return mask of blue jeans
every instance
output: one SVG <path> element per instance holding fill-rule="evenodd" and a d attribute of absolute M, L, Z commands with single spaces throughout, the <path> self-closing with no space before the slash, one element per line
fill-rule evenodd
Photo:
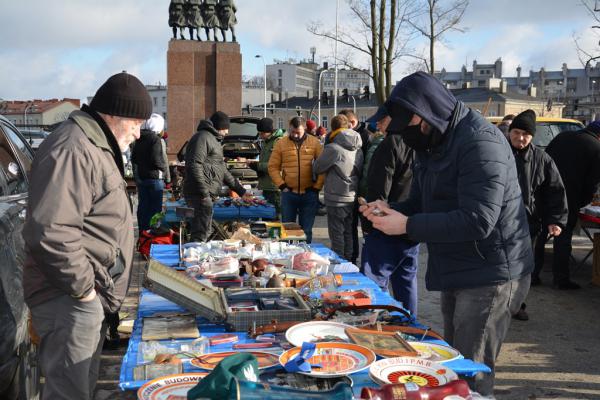
<path fill-rule="evenodd" d="M 402 303 L 404 308 L 410 311 L 412 315 L 417 316 L 417 274 L 419 250 L 419 245 L 398 236 L 388 236 L 377 230 L 374 230 L 365 237 L 365 243 L 362 250 L 361 267 L 362 272 L 384 290 L 391 286 L 394 298 Z"/>
<path fill-rule="evenodd" d="M 291 192 L 281 192 L 281 204 L 282 222 L 298 222 L 306 234 L 307 242 L 311 244 L 312 238 L 312 229 L 319 205 L 318 197 L 318 193 L 314 191 L 307 191 L 306 193 L 302 194 Z"/>
<path fill-rule="evenodd" d="M 138 207 L 137 211 L 138 227 L 140 231 L 149 229 L 150 225 L 150 221 L 153 215 L 162 211 L 162 205 L 164 182 L 158 179 L 146 179 L 137 182 L 138 196 Z"/>

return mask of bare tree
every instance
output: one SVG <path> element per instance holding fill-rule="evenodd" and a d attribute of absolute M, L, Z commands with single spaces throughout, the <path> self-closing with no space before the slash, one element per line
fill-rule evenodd
<path fill-rule="evenodd" d="M 346 48 L 341 51 L 344 56 L 338 58 L 337 62 L 352 68 L 356 68 L 357 53 L 369 59 L 370 69 L 369 75 L 374 83 L 374 88 L 379 105 L 385 102 L 391 91 L 393 85 L 392 74 L 393 65 L 402 57 L 409 56 L 413 53 L 408 46 L 413 36 L 408 20 L 416 15 L 417 11 L 414 6 L 414 1 L 406 0 L 346 0 L 347 7 L 354 23 L 338 29 L 337 42 Z M 319 37 L 336 40 L 335 30 L 325 29 L 321 21 L 311 21 L 307 27 L 308 31 Z"/>
<path fill-rule="evenodd" d="M 600 30 L 600 7 L 598 3 L 598 0 L 594 0 L 593 5 L 591 0 L 580 0 L 580 2 L 588 13 L 597 24 L 591 26 L 595 35 L 598 36 L 598 30 Z M 589 66 L 591 62 L 600 59 L 600 55 L 594 55 L 598 51 L 589 50 L 585 49 L 580 45 L 579 40 L 581 38 L 573 36 L 573 40 L 574 40 L 579 59 L 585 68 Z M 600 47 L 600 40 L 598 44 Z"/>
<path fill-rule="evenodd" d="M 420 0 L 424 2 L 423 12 L 419 22 L 408 21 L 411 26 L 424 37 L 427 39 L 429 46 L 429 57 L 422 59 L 429 73 L 432 74 L 435 72 L 435 44 L 443 39 L 443 37 L 447 32 L 452 31 L 465 32 L 466 28 L 459 27 L 460 22 L 470 1 L 468 0 L 454 0 L 450 2 L 442 0 Z"/>

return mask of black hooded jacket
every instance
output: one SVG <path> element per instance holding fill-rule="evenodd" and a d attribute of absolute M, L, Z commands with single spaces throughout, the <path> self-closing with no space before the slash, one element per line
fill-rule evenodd
<path fill-rule="evenodd" d="M 224 159 L 221 142 L 218 140 L 219 134 L 212 124 L 209 120 L 203 120 L 199 123 L 197 131 L 187 144 L 185 154 L 185 169 L 186 175 L 183 187 L 184 196 L 205 198 L 210 196 L 216 198 L 223 183 L 240 195 L 244 194 L 245 190 L 238 181 L 227 169 Z"/>
<path fill-rule="evenodd" d="M 140 133 L 140 137 L 135 143 L 132 152 L 132 163 L 137 164 L 137 176 L 141 179 L 162 179 L 168 166 L 163 156 L 162 147 L 159 136 L 155 132 L 147 130 L 142 130 Z"/>
<path fill-rule="evenodd" d="M 526 214 L 520 191 L 514 157 L 504 135 L 477 112 L 467 108 L 460 102 L 433 76 L 419 72 L 406 77 L 395 86 L 390 99 L 420 116 L 438 132 L 433 133 L 435 146 L 429 151 L 416 152 L 410 196 L 406 201 L 391 206 L 409 216 L 406 230 L 411 240 L 427 243 L 429 255 L 426 282 L 427 290 L 447 290 L 479 287 L 500 284 L 530 274 L 533 268 L 533 259 Z"/>

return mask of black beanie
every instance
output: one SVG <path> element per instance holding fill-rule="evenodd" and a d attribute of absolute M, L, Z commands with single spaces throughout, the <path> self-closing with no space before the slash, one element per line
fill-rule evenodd
<path fill-rule="evenodd" d="M 107 115 L 145 120 L 149 118 L 152 112 L 152 100 L 146 88 L 138 78 L 125 72 L 123 72 L 112 76 L 98 89 L 89 106 L 93 110 Z"/>
<path fill-rule="evenodd" d="M 257 124 L 257 131 L 260 132 L 273 132 L 273 120 L 269 118 L 262 118 Z"/>
<path fill-rule="evenodd" d="M 216 111 L 210 118 L 210 120 L 216 130 L 220 130 L 229 129 L 230 125 L 230 123 L 229 116 L 223 112 L 219 111 Z"/>
<path fill-rule="evenodd" d="M 523 130 L 527 132 L 533 136 L 536 132 L 536 115 L 534 111 L 530 109 L 528 109 L 517 115 L 513 120 L 509 127 L 509 131 L 513 129 L 519 129 Z"/>

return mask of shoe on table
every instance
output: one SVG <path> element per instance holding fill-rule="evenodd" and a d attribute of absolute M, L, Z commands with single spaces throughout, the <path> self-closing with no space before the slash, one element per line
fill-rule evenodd
<path fill-rule="evenodd" d="M 581 288 L 581 286 L 573 281 L 567 280 L 568 281 L 556 282 L 554 285 L 555 288 L 559 290 L 576 290 Z"/>

